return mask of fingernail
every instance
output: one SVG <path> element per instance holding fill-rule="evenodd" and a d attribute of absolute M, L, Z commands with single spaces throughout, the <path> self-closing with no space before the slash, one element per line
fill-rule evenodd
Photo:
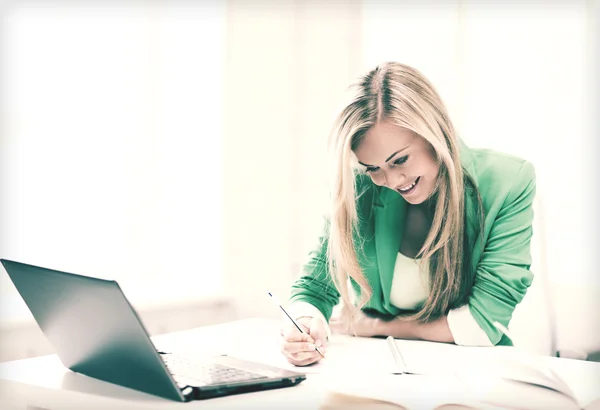
<path fill-rule="evenodd" d="M 308 346 L 309 350 L 314 351 L 316 350 L 316 345 L 314 344 L 308 344 Z"/>

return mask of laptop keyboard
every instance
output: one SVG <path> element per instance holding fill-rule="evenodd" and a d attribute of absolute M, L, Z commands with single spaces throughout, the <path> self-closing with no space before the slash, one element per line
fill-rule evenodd
<path fill-rule="evenodd" d="M 200 386 L 219 384 L 262 379 L 268 378 L 264 375 L 214 363 L 206 364 L 196 363 L 187 359 L 170 354 L 163 354 L 162 357 L 166 365 L 176 382 L 181 385 Z"/>

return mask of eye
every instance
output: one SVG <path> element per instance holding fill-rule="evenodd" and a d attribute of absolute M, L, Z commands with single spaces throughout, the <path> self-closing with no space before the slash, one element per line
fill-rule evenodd
<path fill-rule="evenodd" d="M 393 164 L 396 165 L 401 165 L 405 163 L 408 159 L 408 155 L 405 156 L 401 157 L 400 157 L 395 160 Z"/>
<path fill-rule="evenodd" d="M 374 173 L 380 170 L 380 168 L 378 167 L 366 167 L 366 172 L 370 173 Z"/>

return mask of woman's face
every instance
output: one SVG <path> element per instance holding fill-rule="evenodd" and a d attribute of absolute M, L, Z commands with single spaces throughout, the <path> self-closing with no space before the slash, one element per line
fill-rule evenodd
<path fill-rule="evenodd" d="M 363 165 L 375 184 L 397 191 L 410 204 L 416 205 L 425 201 L 433 191 L 438 174 L 439 168 L 433 148 L 427 141 L 411 131 L 395 125 L 388 121 L 383 121 L 378 123 L 368 131 L 360 144 L 354 151 L 361 165 Z"/>

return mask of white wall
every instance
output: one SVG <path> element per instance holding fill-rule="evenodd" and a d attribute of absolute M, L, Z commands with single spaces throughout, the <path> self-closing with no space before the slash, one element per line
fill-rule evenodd
<path fill-rule="evenodd" d="M 284 300 L 309 249 L 315 242 L 327 193 L 326 178 L 324 172 L 326 139 L 346 87 L 360 72 L 357 66 L 360 56 L 358 52 L 360 20 L 355 0 L 346 0 L 328 4 L 317 1 L 276 1 L 250 2 L 243 0 L 230 0 L 228 6 L 227 58 L 225 98 L 224 167 L 224 270 L 228 290 L 233 292 L 245 315 L 258 314 L 279 317 L 279 312 L 271 303 L 266 292 L 270 290 Z"/>
<path fill-rule="evenodd" d="M 216 2 L 172 2 L 168 4 L 129 2 L 120 3 L 16 2 L 2 11 L 2 69 L 1 174 L 0 257 L 46 267 L 118 280 L 134 304 L 146 307 L 210 295 L 221 290 L 221 171 L 221 107 L 225 25 L 224 4 Z M 5 273 L 0 278 L 2 324 L 32 320 L 31 316 Z"/>

